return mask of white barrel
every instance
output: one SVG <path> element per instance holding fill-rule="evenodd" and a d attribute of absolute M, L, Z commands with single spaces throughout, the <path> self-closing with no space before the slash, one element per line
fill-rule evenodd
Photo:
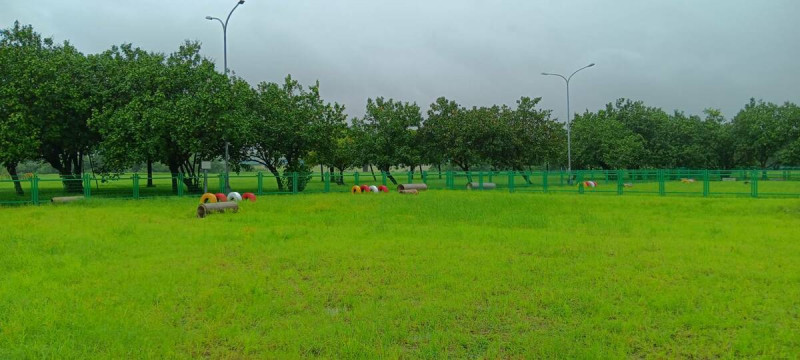
<path fill-rule="evenodd" d="M 240 193 L 236 192 L 232 192 L 227 195 L 227 200 L 230 201 L 234 202 L 238 202 L 242 201 L 242 197 Z"/>

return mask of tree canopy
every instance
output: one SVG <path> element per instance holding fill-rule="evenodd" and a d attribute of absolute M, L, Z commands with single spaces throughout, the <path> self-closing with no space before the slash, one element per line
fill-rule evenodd
<path fill-rule="evenodd" d="M 351 168 L 365 166 L 388 172 L 400 168 L 415 171 L 425 166 L 463 170 L 522 170 L 567 167 L 567 130 L 565 124 L 552 117 L 550 110 L 539 108 L 541 97 L 520 97 L 513 105 L 465 106 L 442 96 L 425 109 L 412 102 L 382 97 L 368 98 L 363 116 L 348 119 L 344 106 L 322 99 L 319 82 L 306 87 L 288 75 L 282 83 L 263 81 L 254 86 L 242 79 L 217 72 L 212 61 L 202 56 L 200 43 L 188 41 L 169 54 L 148 51 L 125 43 L 100 53 L 85 55 L 68 42 L 58 43 L 35 32 L 32 26 L 16 23 L 0 32 L 0 164 L 17 181 L 16 167 L 24 161 L 46 162 L 61 175 L 66 189 L 80 192 L 80 176 L 88 170 L 106 173 L 125 172 L 142 164 L 163 163 L 174 176 L 173 187 L 184 186 L 192 192 L 200 188 L 199 166 L 202 160 L 223 159 L 228 145 L 231 171 L 239 171 L 244 163 L 259 163 L 275 176 L 279 189 L 287 191 L 295 176 L 301 192 L 317 165 L 340 174 Z M 575 115 L 571 130 L 574 168 L 610 169 L 625 168 L 765 168 L 800 165 L 800 108 L 792 103 L 777 104 L 752 99 L 728 121 L 717 109 L 707 109 L 702 116 L 676 111 L 670 113 L 639 101 L 620 99 L 598 110 Z"/>

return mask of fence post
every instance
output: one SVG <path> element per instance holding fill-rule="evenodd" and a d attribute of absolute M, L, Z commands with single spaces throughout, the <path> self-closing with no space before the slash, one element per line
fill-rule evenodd
<path fill-rule="evenodd" d="M 564 182 L 564 172 L 562 169 L 560 172 L 560 186 L 563 186 Z"/>
<path fill-rule="evenodd" d="M 704 197 L 708 197 L 710 192 L 710 185 L 709 170 L 704 170 L 703 175 L 703 195 Z"/>
<path fill-rule="evenodd" d="M 356 172 L 358 171 L 354 172 L 354 185 L 359 185 L 360 181 L 360 176 L 358 172 Z"/>
<path fill-rule="evenodd" d="M 91 196 L 91 181 L 90 177 L 88 173 L 84 173 L 83 176 L 84 195 L 88 200 Z"/>
<path fill-rule="evenodd" d="M 665 178 L 664 171 L 665 170 L 661 169 L 657 171 L 657 175 L 659 190 L 659 194 L 660 196 L 664 196 L 666 195 L 665 186 Z"/>
<path fill-rule="evenodd" d="M 407 175 L 408 179 L 408 183 L 413 183 L 413 171 L 409 171 Z"/>
<path fill-rule="evenodd" d="M 223 193 L 225 189 L 224 190 L 225 182 L 225 175 L 221 173 L 218 175 L 219 179 L 219 193 Z"/>
<path fill-rule="evenodd" d="M 292 193 L 294 194 L 298 194 L 298 174 L 297 172 L 293 172 L 292 175 Z"/>
<path fill-rule="evenodd" d="M 425 184 L 427 184 L 427 171 L 423 171 L 421 176 L 422 178 L 422 182 Z"/>
<path fill-rule="evenodd" d="M 624 180 L 623 178 L 624 174 L 622 170 L 617 170 L 617 191 L 618 195 L 622 195 L 623 194 L 624 184 Z"/>
<path fill-rule="evenodd" d="M 584 194 L 584 186 L 583 181 L 584 175 L 583 171 L 580 171 L 580 170 L 576 172 L 576 180 L 578 184 L 578 193 L 580 194 Z"/>
<path fill-rule="evenodd" d="M 177 193 L 178 197 L 182 197 L 184 193 L 183 190 L 184 182 L 183 173 L 181 172 L 179 172 L 177 178 Z"/>
<path fill-rule="evenodd" d="M 134 173 L 132 177 L 133 187 L 133 199 L 139 199 L 140 194 L 139 193 L 139 177 L 138 173 Z"/>
<path fill-rule="evenodd" d="M 381 173 L 382 179 L 381 178 L 382 184 L 382 185 L 387 186 L 387 175 L 386 173 L 382 171 Z"/>
<path fill-rule="evenodd" d="M 38 186 L 38 176 L 39 175 L 35 174 L 31 177 L 31 198 L 33 205 L 39 205 Z"/>
<path fill-rule="evenodd" d="M 515 191 L 515 186 L 514 182 L 515 178 L 515 171 L 511 170 L 513 171 L 508 171 L 508 180 L 509 192 L 512 193 Z"/>
<path fill-rule="evenodd" d="M 480 191 L 481 190 L 483 190 L 484 186 L 484 176 L 482 171 L 479 171 L 479 179 L 478 183 Z"/>
<path fill-rule="evenodd" d="M 550 171 L 546 170 L 543 173 L 543 193 L 547 193 L 548 191 L 549 172 Z"/>
<path fill-rule="evenodd" d="M 757 170 L 753 170 L 751 174 L 751 197 L 756 198 L 758 197 L 758 172 Z"/>
<path fill-rule="evenodd" d="M 325 172 L 323 176 L 324 186 L 324 192 L 326 193 L 330 192 L 330 184 L 331 176 L 330 172 Z"/>
<path fill-rule="evenodd" d="M 257 174 L 257 195 L 259 196 L 263 195 L 263 174 L 260 170 Z"/>
<path fill-rule="evenodd" d="M 488 176 L 488 182 L 493 182 L 493 177 L 494 173 L 493 171 L 489 171 Z"/>

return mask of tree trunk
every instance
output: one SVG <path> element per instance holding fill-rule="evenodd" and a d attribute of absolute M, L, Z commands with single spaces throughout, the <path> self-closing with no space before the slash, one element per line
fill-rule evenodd
<path fill-rule="evenodd" d="M 57 170 L 60 176 L 64 190 L 69 193 L 83 193 L 83 187 L 81 173 L 82 168 L 81 155 L 79 154 L 53 151 L 45 154 L 44 158 L 53 168 Z"/>
<path fill-rule="evenodd" d="M 339 175 L 337 176 L 335 172 L 337 170 L 334 166 L 329 168 L 330 176 L 334 178 L 332 180 L 338 185 L 344 185 L 343 174 L 344 168 L 340 169 L 338 169 L 339 171 Z"/>
<path fill-rule="evenodd" d="M 437 164 L 438 171 L 438 175 L 439 179 L 442 179 L 441 168 L 441 164 Z"/>
<path fill-rule="evenodd" d="M 24 196 L 24 192 L 21 185 L 17 172 L 16 167 L 16 163 L 12 163 L 14 164 L 6 164 L 5 167 L 7 171 L 11 177 L 14 182 L 14 186 L 16 194 L 20 196 Z"/>
<path fill-rule="evenodd" d="M 177 178 L 178 174 L 180 171 L 179 166 L 170 162 L 168 165 L 171 175 L 171 184 L 173 193 L 177 193 L 178 187 L 178 183 Z"/>
<path fill-rule="evenodd" d="M 369 171 L 371 172 L 373 179 L 373 181 L 377 182 L 377 178 L 374 172 L 374 169 L 372 165 L 369 165 Z"/>
<path fill-rule="evenodd" d="M 284 190 L 284 185 L 279 172 L 277 168 L 273 165 L 267 165 L 268 170 L 273 174 L 276 180 L 278 188 L 278 191 L 281 192 Z"/>
<path fill-rule="evenodd" d="M 460 168 L 461 166 L 462 171 L 466 172 L 467 179 L 469 183 L 473 182 L 471 174 L 469 169 L 471 168 L 467 165 L 464 165 L 456 163 Z"/>
<path fill-rule="evenodd" d="M 80 174 L 74 174 L 68 170 L 66 171 L 60 171 L 59 174 L 62 180 L 62 184 L 66 192 L 71 193 L 83 193 L 83 187 L 82 178 Z"/>
<path fill-rule="evenodd" d="M 152 160 L 148 160 L 147 163 L 147 187 L 154 187 L 153 180 L 153 170 L 152 166 L 153 164 Z"/>
<path fill-rule="evenodd" d="M 532 182 L 529 175 L 526 173 L 524 169 L 522 169 L 516 168 L 518 169 L 514 169 L 514 171 L 519 171 L 521 174 L 523 178 L 528 185 L 532 184 Z"/>
<path fill-rule="evenodd" d="M 397 185 L 398 184 L 396 180 L 392 175 L 389 170 L 389 167 L 385 167 L 381 169 L 380 170 L 386 173 L 387 178 L 391 181 L 393 185 Z"/>
<path fill-rule="evenodd" d="M 323 182 L 325 181 L 324 176 L 324 168 L 322 164 L 320 164 L 320 176 L 321 182 Z"/>

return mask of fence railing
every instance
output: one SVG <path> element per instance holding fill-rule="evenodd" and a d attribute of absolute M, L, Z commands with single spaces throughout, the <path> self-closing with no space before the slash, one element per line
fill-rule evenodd
<path fill-rule="evenodd" d="M 464 190 L 469 189 L 517 192 L 629 195 L 669 195 L 715 197 L 723 196 L 758 197 L 800 197 L 800 170 L 704 170 L 665 169 L 661 170 L 580 170 L 569 173 L 565 171 L 462 171 L 383 172 L 313 173 L 304 177 L 296 172 L 279 176 L 264 172 L 229 175 L 228 179 L 233 190 L 241 192 L 252 192 L 258 195 L 349 192 L 353 185 L 392 185 L 403 183 L 426 183 L 431 190 Z M 200 195 L 206 186 L 208 192 L 224 192 L 225 174 L 185 177 L 181 174 L 155 174 L 150 179 L 137 173 L 110 178 L 95 176 L 89 173 L 70 177 L 46 176 L 33 175 L 18 179 L 0 179 L 0 204 L 38 204 L 50 201 L 52 197 L 81 195 L 87 198 L 125 198 L 136 199 L 163 196 L 178 196 Z"/>

